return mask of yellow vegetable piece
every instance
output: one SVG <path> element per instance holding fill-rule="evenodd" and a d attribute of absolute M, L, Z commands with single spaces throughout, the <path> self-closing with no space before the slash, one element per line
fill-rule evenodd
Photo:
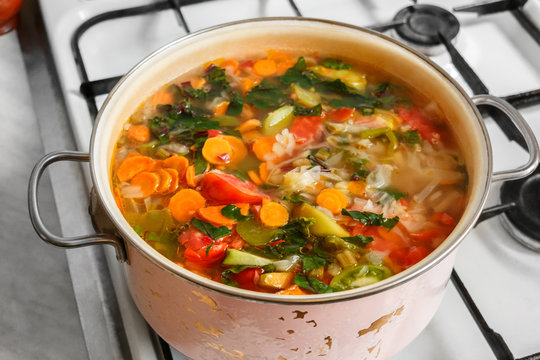
<path fill-rule="evenodd" d="M 259 280 L 259 285 L 263 287 L 279 290 L 285 289 L 292 285 L 293 281 L 295 277 L 295 273 L 291 272 L 271 272 L 262 274 Z"/>

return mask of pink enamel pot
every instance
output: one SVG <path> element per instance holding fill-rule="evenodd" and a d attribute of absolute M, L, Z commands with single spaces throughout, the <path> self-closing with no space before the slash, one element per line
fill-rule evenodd
<path fill-rule="evenodd" d="M 36 166 L 30 180 L 29 191 L 30 216 L 37 233 L 46 241 L 65 248 L 107 243 L 115 246 L 118 259 L 123 262 L 130 292 L 139 310 L 150 325 L 160 336 L 186 356 L 195 359 L 320 359 L 387 359 L 411 342 L 429 322 L 440 303 L 454 263 L 458 246 L 474 225 L 483 208 L 491 182 L 521 178 L 532 172 L 538 163 L 538 146 L 530 129 L 516 110 L 502 100 L 484 94 L 471 99 L 453 79 L 427 58 L 396 41 L 373 31 L 328 21 L 300 18 L 277 18 L 244 21 L 207 29 L 184 37 L 155 52 L 132 69 L 113 89 L 99 113 L 92 133 L 90 153 L 64 151 L 46 155 Z M 432 98 L 444 112 L 466 158 L 469 181 L 468 204 L 460 221 L 446 240 L 424 260 L 404 271 L 378 283 L 352 290 L 328 294 L 287 296 L 253 292 L 224 285 L 196 275 L 163 257 L 135 233 L 116 206 L 110 184 L 111 162 L 116 142 L 124 123 L 138 106 L 162 85 L 205 62 L 218 58 L 262 56 L 267 49 L 301 52 L 317 52 L 345 59 L 353 59 L 387 72 Z M 37 208 L 37 186 L 43 170 L 50 164 L 61 160 L 90 161 L 94 189 L 108 219 L 114 225 L 114 233 L 67 238 L 54 235 L 44 226 Z M 529 148 L 530 158 L 526 164 L 514 170 L 493 173 L 490 142 L 481 116 L 476 108 L 479 104 L 495 106 L 507 114 L 522 133 Z"/>

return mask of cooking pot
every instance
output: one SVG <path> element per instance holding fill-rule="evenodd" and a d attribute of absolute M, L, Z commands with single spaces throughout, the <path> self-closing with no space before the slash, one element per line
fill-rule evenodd
<path fill-rule="evenodd" d="M 29 211 L 34 228 L 42 239 L 57 246 L 75 247 L 99 244 L 113 244 L 119 261 L 123 262 L 129 290 L 137 307 L 149 324 L 164 340 L 187 356 L 194 359 L 319 359 L 387 359 L 415 338 L 432 318 L 441 300 L 453 266 L 458 246 L 474 225 L 482 210 L 491 182 L 522 178 L 533 171 L 539 160 L 538 145 L 529 127 L 517 111 L 500 99 L 487 95 L 476 96 L 471 99 L 453 79 L 429 59 L 395 40 L 370 30 L 329 21 L 301 18 L 272 18 L 243 21 L 215 27 L 188 35 L 160 49 L 134 67 L 112 90 L 99 113 L 91 137 L 90 153 L 64 151 L 47 154 L 35 166 L 29 185 Z M 296 53 L 319 52 L 383 70 L 436 101 L 446 117 L 466 160 L 469 182 L 467 206 L 462 217 L 446 240 L 426 258 L 408 269 L 383 281 L 357 289 L 327 294 L 285 296 L 248 291 L 209 280 L 179 266 L 161 255 L 136 234 L 115 204 L 110 179 L 115 144 L 129 116 L 148 97 L 164 84 L 214 58 L 263 57 L 267 48 Z M 41 174 L 48 165 L 62 160 L 89 161 L 94 189 L 106 215 L 115 227 L 114 233 L 74 237 L 61 237 L 51 233 L 43 224 L 37 205 L 37 187 Z M 530 155 L 528 162 L 514 170 L 493 173 L 490 141 L 482 118 L 475 105 L 492 105 L 506 113 L 524 136 Z"/>

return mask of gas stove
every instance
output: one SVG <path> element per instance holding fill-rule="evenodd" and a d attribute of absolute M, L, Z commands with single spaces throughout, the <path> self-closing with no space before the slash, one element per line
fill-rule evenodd
<path fill-rule="evenodd" d="M 477 6 L 468 6 L 472 0 L 450 1 L 435 0 L 427 4 L 408 1 L 306 0 L 179 0 L 161 1 L 139 0 L 125 1 L 93 0 L 40 0 L 40 6 L 73 133 L 79 150 L 87 152 L 94 118 L 107 93 L 122 75 L 151 52 L 188 33 L 226 22 L 256 17 L 299 16 L 327 19 L 371 28 L 397 38 L 427 55 L 457 80 L 470 95 L 488 92 L 514 103 L 540 140 L 540 0 L 493 1 Z M 488 206 L 500 205 L 486 215 L 460 246 L 452 282 L 435 317 L 419 337 L 393 359 L 540 359 L 540 336 L 537 330 L 540 322 L 540 288 L 538 280 L 540 273 L 539 232 L 530 228 L 538 225 L 539 184 L 538 171 L 535 176 L 523 181 L 524 193 L 520 193 L 516 183 L 492 186 Z M 113 332 L 121 332 L 119 346 L 114 357 L 140 359 L 187 359 L 158 338 L 148 327 L 131 301 L 123 277 L 123 272 L 113 253 L 106 251 L 106 261 L 113 283 L 120 316 L 113 316 L 107 325 Z M 526 162 L 528 157 L 521 139 L 498 113 L 486 111 L 486 123 L 493 147 L 495 171 L 510 169 Z M 108 358 L 93 337 L 92 319 L 81 319 L 91 359 Z M 93 296 L 91 289 L 75 290 L 77 300 Z M 521 223 L 524 218 L 530 218 L 530 222 L 517 229 L 511 222 Z M 487 219 L 504 211 L 508 213 Z"/>

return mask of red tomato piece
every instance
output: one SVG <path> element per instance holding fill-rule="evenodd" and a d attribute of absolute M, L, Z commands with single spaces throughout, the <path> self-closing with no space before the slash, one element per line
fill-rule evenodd
<path fill-rule="evenodd" d="M 404 268 L 407 268 L 417 263 L 426 257 L 430 252 L 426 247 L 422 246 L 414 246 L 409 250 L 407 256 L 406 254 L 404 265 L 403 263 Z"/>
<path fill-rule="evenodd" d="M 204 268 L 209 267 L 221 261 L 225 256 L 228 245 L 227 243 L 222 243 L 218 244 L 214 243 L 196 250 L 190 248 L 186 248 L 184 255 L 185 261 L 188 266 L 200 267 Z"/>
<path fill-rule="evenodd" d="M 304 141 L 308 141 L 314 139 L 318 137 L 322 134 L 322 128 L 323 116 L 297 116 L 292 124 L 291 129 L 291 133 L 298 139 L 303 139 Z"/>
<path fill-rule="evenodd" d="M 212 243 L 212 239 L 204 234 L 200 231 L 194 227 L 190 227 L 185 231 L 180 234 L 178 238 L 178 242 L 185 247 L 194 250 L 198 250 L 204 247 L 206 247 Z"/>
<path fill-rule="evenodd" d="M 437 128 L 430 124 L 429 120 L 426 116 L 421 110 L 417 108 L 413 108 L 409 109 L 402 106 L 398 106 L 397 109 L 398 115 L 402 118 L 404 123 L 408 125 L 417 130 L 421 137 L 432 144 L 439 143 L 441 140 L 441 132 Z"/>
<path fill-rule="evenodd" d="M 433 238 L 441 237 L 445 235 L 445 230 L 440 228 L 426 227 L 422 232 L 416 233 L 410 233 L 411 238 L 422 241 L 429 241 L 435 239 Z"/>
<path fill-rule="evenodd" d="M 256 186 L 250 182 L 241 180 L 232 175 L 215 172 L 208 172 L 202 180 L 202 186 L 201 193 L 206 199 L 220 204 L 243 203 L 250 203 L 248 204 L 261 203 L 265 196 L 257 191 Z"/>
<path fill-rule="evenodd" d="M 241 288 L 249 290 L 257 291 L 259 290 L 258 283 L 263 269 L 257 268 L 249 268 L 244 270 L 237 274 L 232 274 L 232 278 Z"/>
<path fill-rule="evenodd" d="M 211 129 L 207 131 L 209 139 L 210 138 L 215 137 L 219 135 L 221 135 L 223 134 L 222 131 L 215 129 Z"/>
<path fill-rule="evenodd" d="M 451 216 L 446 213 L 442 212 L 437 212 L 432 215 L 431 218 L 433 221 L 437 222 L 442 225 L 451 226 L 455 225 L 455 221 Z"/>
<path fill-rule="evenodd" d="M 330 121 L 342 123 L 351 118 L 354 113 L 355 109 L 353 108 L 341 107 L 343 108 L 335 109 L 329 112 L 328 117 Z"/>

